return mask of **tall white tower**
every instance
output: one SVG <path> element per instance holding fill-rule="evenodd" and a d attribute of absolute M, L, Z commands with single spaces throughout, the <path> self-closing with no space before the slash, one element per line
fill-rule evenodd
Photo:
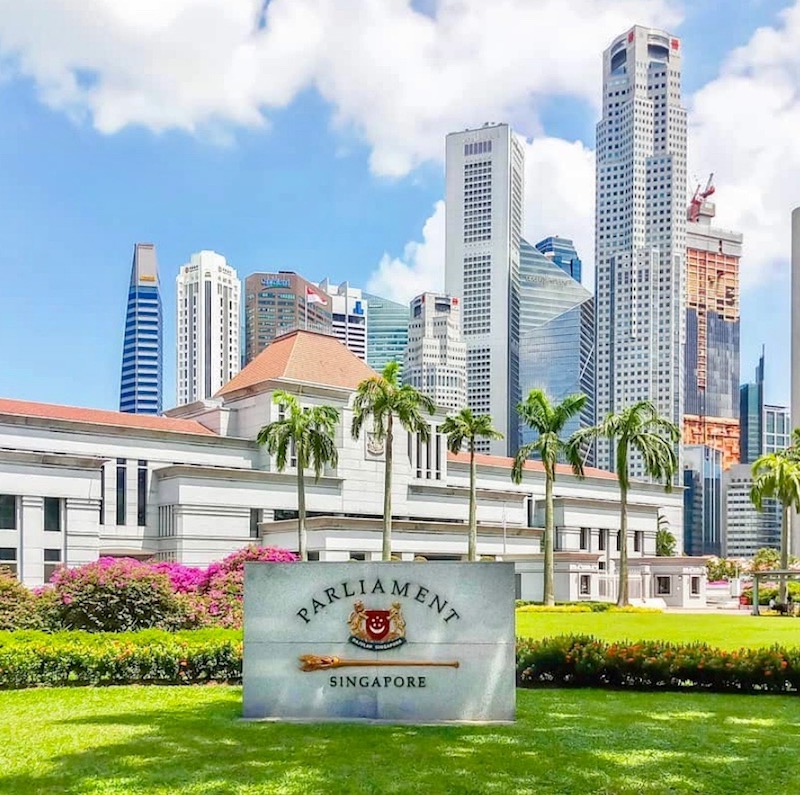
<path fill-rule="evenodd" d="M 239 372 L 241 360 L 240 351 L 240 283 L 235 270 L 227 264 L 224 257 L 212 251 L 202 251 L 192 255 L 190 263 L 182 266 L 176 280 L 177 306 L 177 404 L 180 405 L 211 397 L 225 384 Z"/>
<path fill-rule="evenodd" d="M 352 287 L 348 282 L 344 282 L 337 286 L 330 283 L 327 278 L 319 283 L 319 288 L 329 296 L 331 312 L 333 334 L 350 350 L 361 359 L 366 361 L 367 355 L 367 327 L 368 323 L 367 302 L 363 297 L 361 289 Z"/>
<path fill-rule="evenodd" d="M 433 399 L 437 406 L 450 410 L 457 411 L 466 406 L 467 360 L 466 346 L 462 336 L 459 298 L 431 292 L 415 297 L 410 304 L 410 320 L 408 326 L 408 339 L 403 370 L 404 381 Z"/>
<path fill-rule="evenodd" d="M 446 141 L 446 255 L 445 292 L 462 300 L 462 329 L 467 348 L 467 404 L 476 414 L 491 414 L 495 426 L 505 434 L 504 440 L 482 440 L 477 443 L 478 450 L 499 455 L 514 454 L 518 446 L 518 423 L 515 408 L 521 397 L 519 385 L 519 255 L 524 207 L 524 150 L 507 124 L 488 124 L 478 129 L 448 134 Z"/>
<path fill-rule="evenodd" d="M 681 427 L 683 411 L 683 367 L 686 224 L 686 112 L 681 103 L 681 40 L 661 31 L 635 26 L 615 40 L 603 54 L 603 117 L 597 126 L 596 183 L 596 331 L 597 337 L 596 412 L 599 419 L 641 400 L 652 400 L 660 414 Z M 610 470 L 614 463 L 607 441 L 598 443 L 598 465 Z M 643 476 L 643 462 L 636 456 L 631 460 L 631 475 Z"/>

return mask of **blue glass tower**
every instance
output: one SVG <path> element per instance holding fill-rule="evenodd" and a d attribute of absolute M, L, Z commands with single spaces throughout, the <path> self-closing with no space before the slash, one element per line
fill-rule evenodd
<path fill-rule="evenodd" d="M 571 419 L 563 428 L 563 437 L 567 438 L 580 428 L 594 424 L 595 364 L 594 335 L 594 301 L 591 293 L 569 276 L 551 259 L 523 239 L 520 243 L 520 327 L 519 364 L 521 392 L 524 400 L 531 389 L 542 389 L 551 401 L 558 402 L 571 394 L 582 393 L 589 397 L 581 414 Z M 519 436 L 524 444 L 535 441 L 536 433 L 521 423 Z M 586 450 L 586 464 L 595 464 L 594 448 Z"/>
<path fill-rule="evenodd" d="M 162 311 L 155 245 L 146 243 L 135 244 L 128 298 L 122 360 L 120 390 L 120 412 L 146 414 L 160 414 L 162 410 L 162 354 L 163 348 Z"/>
<path fill-rule="evenodd" d="M 379 373 L 388 362 L 393 360 L 399 362 L 402 370 L 406 346 L 408 342 L 409 308 L 408 304 L 401 304 L 372 294 L 362 293 L 363 298 L 367 303 L 367 364 Z"/>
<path fill-rule="evenodd" d="M 572 240 L 556 236 L 549 236 L 538 242 L 534 247 L 543 254 L 566 273 L 580 283 L 582 276 L 582 264 Z"/>

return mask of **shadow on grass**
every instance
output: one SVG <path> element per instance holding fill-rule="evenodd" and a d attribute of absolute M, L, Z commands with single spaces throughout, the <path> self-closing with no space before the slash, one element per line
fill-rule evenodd
<path fill-rule="evenodd" d="M 241 689 L 219 688 L 110 688 L 80 699 L 80 691 L 33 691 L 17 694 L 17 708 L 24 709 L 24 697 L 38 698 L 28 730 L 40 738 L 42 756 L 35 765 L 15 765 L 0 774 L 0 792 L 29 793 L 281 793 L 285 795 L 347 793 L 634 793 L 722 793 L 737 791 L 781 793 L 795 791 L 795 750 L 800 742 L 800 703 L 794 698 L 588 691 L 519 691 L 518 723 L 505 727 L 431 727 L 241 723 Z M 70 701 L 58 715 L 47 710 L 47 699 Z"/>

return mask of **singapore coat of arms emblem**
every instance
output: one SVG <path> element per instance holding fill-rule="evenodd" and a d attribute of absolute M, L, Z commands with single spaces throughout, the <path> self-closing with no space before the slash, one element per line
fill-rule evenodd
<path fill-rule="evenodd" d="M 348 619 L 350 633 L 349 642 L 357 647 L 374 651 L 381 651 L 396 648 L 405 643 L 406 622 L 402 614 L 400 602 L 393 602 L 390 610 L 380 610 L 366 609 L 362 601 L 356 601 L 353 610 Z"/>

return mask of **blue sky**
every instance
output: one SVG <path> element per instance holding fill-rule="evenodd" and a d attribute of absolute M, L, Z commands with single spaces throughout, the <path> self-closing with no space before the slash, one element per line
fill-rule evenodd
<path fill-rule="evenodd" d="M 90 85 L 101 85 L 111 69 L 118 84 L 128 86 L 137 72 L 133 63 L 129 73 L 101 58 L 85 67 L 68 51 L 54 68 L 65 35 L 81 40 L 89 23 L 76 17 L 36 39 L 25 35 L 33 21 L 5 0 L 0 1 L 0 272 L 4 286 L 0 294 L 0 395 L 41 401 L 116 408 L 124 312 L 133 243 L 146 240 L 157 244 L 165 306 L 165 406 L 174 402 L 174 276 L 191 253 L 207 247 L 225 255 L 242 277 L 257 269 L 292 269 L 316 280 L 327 276 L 366 285 L 385 253 L 414 269 L 424 254 L 404 250 L 410 240 L 434 250 L 435 242 L 423 240 L 422 230 L 444 190 L 441 157 L 444 132 L 473 114 L 461 91 L 457 101 L 442 88 L 442 118 L 431 118 L 437 97 L 403 109 L 412 118 L 407 141 L 391 136 L 374 96 L 354 97 L 344 80 L 334 86 L 328 78 L 340 65 L 328 65 L 324 73 L 271 101 L 262 124 L 235 118 L 238 112 L 210 96 L 213 113 L 206 117 L 193 106 L 176 122 L 167 101 L 149 84 L 135 86 L 138 101 L 120 109 L 86 96 L 69 95 L 69 73 Z M 734 3 L 721 0 L 683 5 L 660 0 L 621 0 L 620 7 L 669 8 L 680 20 L 674 28 L 683 39 L 686 104 L 705 85 L 724 92 L 719 70 L 732 49 L 747 44 L 759 26 L 783 27 L 779 12 L 793 4 L 776 0 Z M 780 402 L 788 399 L 788 346 L 787 239 L 766 251 L 759 242 L 758 272 L 748 277 L 742 301 L 742 376 L 749 378 L 762 342 L 768 343 L 768 398 Z M 516 85 L 500 108 L 523 136 L 577 141 L 577 155 L 591 154 L 597 113 L 591 98 L 600 88 L 567 87 L 555 93 Z M 389 95 L 404 80 L 426 80 L 404 61 L 393 66 L 385 83 Z M 534 229 L 588 238 L 570 230 L 570 190 L 566 184 L 558 230 L 533 221 Z M 748 190 L 769 192 L 760 182 L 750 185 L 746 167 L 730 185 L 729 195 L 746 196 Z M 763 218 L 779 226 L 792 208 L 771 195 Z M 136 34 L 125 19 L 108 36 L 120 35 L 120 60 Z M 472 123 L 478 124 L 499 111 L 493 100 L 475 105 Z M 376 64 L 353 56 L 351 84 Z M 598 61 L 609 36 L 598 33 L 591 58 Z M 437 4 L 431 0 L 413 5 L 435 20 Z M 587 196 L 592 189 L 586 168 L 575 178 Z M 759 61 L 742 68 L 756 81 Z M 139 109 L 151 99 L 161 116 Z M 697 134 L 701 142 L 711 135 L 708 122 Z M 382 19 L 368 19 L 380 39 Z M 759 233 L 755 223 L 744 231 L 747 240 Z M 40 14 L 50 0 L 31 0 Z M 558 49 L 539 57 L 559 62 Z M 407 36 L 418 35 L 414 16 Z M 592 250 L 581 250 L 584 261 L 592 261 Z M 724 178 L 716 199 L 725 201 Z M 118 122 L 102 120 L 114 111 Z M 186 6 L 194 0 L 168 0 Z M 743 208 L 733 221 L 748 217 Z"/>

